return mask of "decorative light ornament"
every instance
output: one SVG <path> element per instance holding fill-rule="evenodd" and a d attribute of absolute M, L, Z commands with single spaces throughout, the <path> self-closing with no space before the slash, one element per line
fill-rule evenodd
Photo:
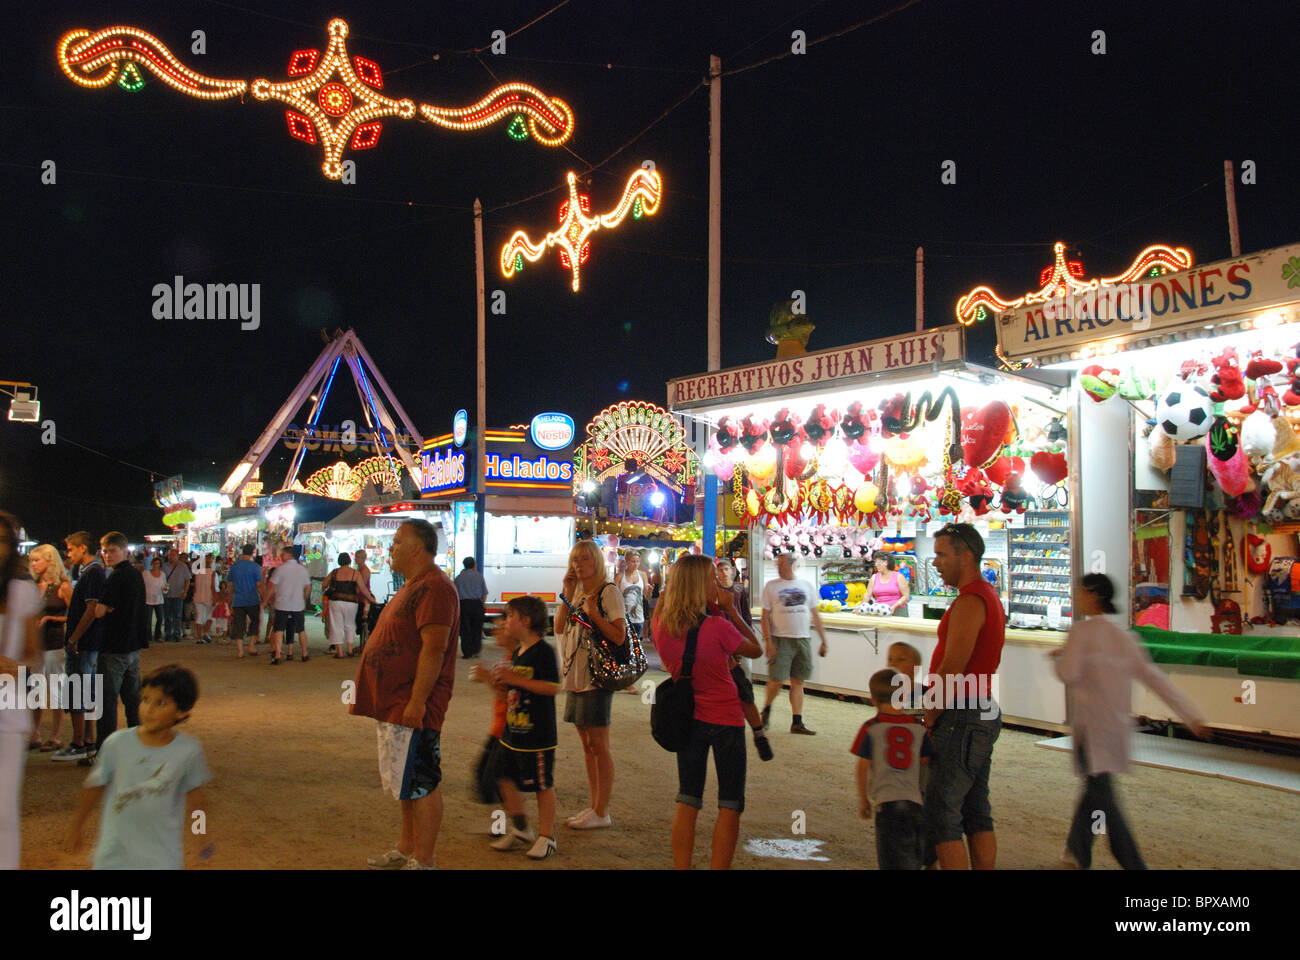
<path fill-rule="evenodd" d="M 560 247 L 560 264 L 572 272 L 572 290 L 576 292 L 580 289 L 580 267 L 590 255 L 590 235 L 598 229 L 617 227 L 638 203 L 645 214 L 653 215 L 657 211 L 662 194 L 662 179 L 656 171 L 641 168 L 635 171 L 626 182 L 620 202 L 610 212 L 597 216 L 591 216 L 589 196 L 577 193 L 575 173 L 567 173 L 569 197 L 559 208 L 559 229 L 548 234 L 535 245 L 522 230 L 516 231 L 502 249 L 501 266 L 504 276 L 509 277 L 523 266 L 523 259 L 534 263 L 552 246 Z"/>
<path fill-rule="evenodd" d="M 343 149 L 370 149 L 378 143 L 382 118 L 413 119 L 418 112 L 429 121 L 452 130 L 473 131 L 511 116 L 510 135 L 518 141 L 532 137 L 545 146 L 559 146 L 572 135 L 574 116 L 566 103 L 523 83 L 505 83 L 468 108 L 451 108 L 388 98 L 377 92 L 383 87 L 382 71 L 373 60 L 348 54 L 345 42 L 349 29 L 346 22 L 337 18 L 328 22 L 329 43 L 323 56 L 315 49 L 296 50 L 289 59 L 287 82 L 275 83 L 261 78 L 249 81 L 210 78 L 187 69 L 159 39 L 132 26 L 113 26 L 95 33 L 77 29 L 62 36 L 56 55 L 63 73 L 82 87 L 104 87 L 116 78 L 120 87 L 133 92 L 143 86 L 141 66 L 178 91 L 203 100 L 227 99 L 250 92 L 257 101 L 277 100 L 285 104 L 290 136 L 324 149 L 323 173 L 330 179 L 341 180 Z"/>
<path fill-rule="evenodd" d="M 1057 297 L 1078 295 L 1100 287 L 1130 282 L 1188 269 L 1193 263 L 1192 254 L 1187 249 L 1156 244 L 1145 248 L 1124 272 L 1116 276 L 1083 281 L 1084 269 L 1081 261 L 1065 259 L 1063 242 L 1054 244 L 1054 263 L 1040 272 L 1040 289 L 1010 301 L 1004 300 L 988 286 L 978 286 L 957 300 L 955 314 L 961 324 L 968 325 L 985 318 L 989 311 L 995 315 L 1027 304 L 1038 304 Z"/>

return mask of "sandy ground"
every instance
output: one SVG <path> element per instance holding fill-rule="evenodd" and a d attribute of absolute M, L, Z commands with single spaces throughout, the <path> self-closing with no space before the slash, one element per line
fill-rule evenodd
<path fill-rule="evenodd" d="M 232 646 L 157 645 L 142 654 L 143 669 L 178 661 L 197 671 L 202 695 L 185 729 L 203 742 L 213 778 L 206 791 L 207 837 L 188 846 L 187 867 L 202 869 L 353 869 L 394 844 L 398 821 L 398 804 L 379 789 L 373 721 L 349 716 L 342 701 L 343 684 L 354 677 L 358 661 L 326 659 L 322 625 L 311 622 L 311 660 L 269 667 L 266 654 L 237 662 Z M 436 853 L 442 868 L 662 868 L 670 866 L 669 830 L 676 792 L 675 759 L 655 745 L 649 734 L 649 707 L 636 695 L 615 695 L 612 739 L 616 768 L 611 830 L 578 833 L 559 826 L 559 856 L 539 864 L 487 848 L 493 810 L 471 801 L 471 769 L 490 722 L 489 690 L 468 680 L 468 665 L 462 660 L 442 739 L 445 813 Z M 851 740 L 871 707 L 810 696 L 804 715 L 818 737 L 790 736 L 788 700 L 782 695 L 773 711 L 774 762 L 761 763 L 750 746 L 746 809 L 734 866 L 743 869 L 875 868 L 873 826 L 857 818 Z M 1300 795 L 1198 776 L 1138 767 L 1122 780 L 1121 796 L 1149 867 L 1158 869 L 1289 868 L 1300 866 Z M 992 787 L 1001 869 L 1055 868 L 1079 788 L 1066 754 L 1033 746 L 1044 734 L 1005 729 L 995 748 Z M 82 868 L 89 856 L 63 853 L 61 843 L 85 770 L 33 752 L 29 757 L 23 794 L 23 868 Z M 586 806 L 587 792 L 581 749 L 574 728 L 561 722 L 555 777 L 561 818 Z M 696 848 L 696 865 L 707 865 L 716 783 L 711 770 Z M 762 840 L 779 840 L 813 860 L 760 856 L 744 847 Z M 1098 844 L 1094 868 L 1118 869 L 1108 850 Z M 489 641 L 483 656 L 488 663 L 499 654 Z M 806 833 L 793 833 L 801 810 Z M 528 815 L 535 825 L 536 804 L 529 798 Z M 211 845 L 208 859 L 196 856 L 202 846 Z"/>

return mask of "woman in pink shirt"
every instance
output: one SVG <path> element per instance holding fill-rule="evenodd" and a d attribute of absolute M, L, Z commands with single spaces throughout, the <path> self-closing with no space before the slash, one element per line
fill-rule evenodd
<path fill-rule="evenodd" d="M 900 609 L 905 609 L 910 598 L 910 589 L 907 579 L 897 570 L 894 558 L 887 553 L 877 552 L 874 557 L 876 573 L 872 576 L 863 602 L 889 605 L 891 615 L 896 615 Z"/>
<path fill-rule="evenodd" d="M 720 589 L 711 557 L 687 555 L 675 562 L 653 617 L 652 639 L 665 667 L 676 679 L 680 674 L 690 634 L 695 634 L 695 660 L 691 678 L 694 695 L 694 718 L 689 742 L 677 754 L 679 790 L 672 828 L 672 848 L 675 869 L 690 869 L 697 817 L 702 804 L 709 750 L 713 751 L 718 780 L 719 811 L 712 842 L 711 869 L 729 869 L 738 837 L 740 815 L 743 810 L 746 762 L 745 719 L 731 670 L 732 654 L 758 658 L 762 651 L 755 635 L 736 610 L 734 593 Z"/>

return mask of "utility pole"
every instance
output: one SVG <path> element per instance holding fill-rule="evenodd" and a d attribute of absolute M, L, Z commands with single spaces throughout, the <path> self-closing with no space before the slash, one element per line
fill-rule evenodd
<path fill-rule="evenodd" d="M 709 73 L 710 97 L 709 220 L 707 320 L 708 371 L 720 370 L 721 363 L 720 352 L 721 182 L 721 62 L 719 57 L 711 55 Z M 718 479 L 712 470 L 704 469 L 703 552 L 707 557 L 716 555 L 716 536 L 718 508 Z"/>
<path fill-rule="evenodd" d="M 1224 160 L 1225 187 L 1229 228 L 1231 257 L 1240 257 L 1241 249 L 1235 193 L 1235 177 L 1233 164 L 1231 160 Z"/>
<path fill-rule="evenodd" d="M 485 281 L 481 202 L 477 197 L 474 202 L 474 222 L 477 295 L 476 300 L 477 321 L 476 394 L 474 465 L 476 503 L 475 556 L 481 570 L 483 566 L 486 521 L 485 468 L 486 451 L 485 444 L 486 391 L 485 336 Z"/>
<path fill-rule="evenodd" d="M 924 327 L 923 288 L 924 256 L 923 247 L 918 246 L 916 253 L 916 309 L 915 320 L 917 333 L 923 331 Z"/>

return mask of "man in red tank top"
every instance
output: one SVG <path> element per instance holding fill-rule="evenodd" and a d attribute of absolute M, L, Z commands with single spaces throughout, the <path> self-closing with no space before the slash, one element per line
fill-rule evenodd
<path fill-rule="evenodd" d="M 985 542 L 971 524 L 948 524 L 935 535 L 934 565 L 947 585 L 958 587 L 959 593 L 938 625 L 938 644 L 931 660 L 926 718 L 935 752 L 925 799 L 926 812 L 941 869 L 993 869 L 996 858 L 996 845 L 988 793 L 992 751 L 1001 727 L 1001 715 L 995 699 L 996 675 L 1005 638 L 1005 612 L 996 590 L 980 576 Z M 962 842 L 963 834 L 969 847 L 969 860 Z"/>

